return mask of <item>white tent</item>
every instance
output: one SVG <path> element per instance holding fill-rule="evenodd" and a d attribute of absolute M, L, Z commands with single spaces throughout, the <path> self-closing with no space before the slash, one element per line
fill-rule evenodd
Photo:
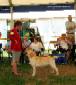
<path fill-rule="evenodd" d="M 3 7 L 3 6 L 10 6 L 13 5 L 13 8 L 14 6 L 28 6 L 28 5 L 40 5 L 40 4 L 43 5 L 43 4 L 47 4 L 47 5 L 52 3 L 52 4 L 58 4 L 59 2 L 60 4 L 73 3 L 75 2 L 75 0 L 0 0 L 0 8 L 2 6 Z M 19 18 L 20 17 L 20 18 L 31 18 L 32 17 L 32 18 L 38 18 L 38 15 L 37 15 L 38 13 L 37 14 L 36 13 L 31 13 L 29 12 L 29 14 L 27 13 L 24 14 L 22 13 L 23 15 L 20 15 L 20 13 L 17 14 L 17 13 L 13 13 L 13 10 L 12 7 L 10 8 L 10 13 L 0 13 L 0 17 L 1 19 L 11 19 L 12 20 L 12 19 Z M 47 10 L 45 14 L 42 13 L 42 17 L 41 14 L 39 14 L 41 16 L 40 18 L 44 18 L 46 16 L 47 18 L 51 17 L 53 12 L 51 13 L 51 16 L 50 13 L 47 13 Z M 3 10 L 3 11 L 7 11 L 8 9 L 7 8 L 5 9 L 5 7 L 4 8 L 0 9 L 1 12 Z M 33 15 L 34 17 L 30 16 Z M 47 14 L 49 14 L 48 16 Z M 49 6 L 48 6 L 49 9 Z M 51 7 L 51 6 L 50 6 Z M 35 8 L 35 7 L 34 8 Z M 30 8 L 29 8 L 30 9 Z M 41 9 L 41 8 L 40 8 Z M 26 10 L 26 9 L 25 10 Z M 41 13 L 41 12 L 40 12 Z M 10 14 L 11 13 L 11 14 Z M 54 14 L 53 14 L 54 15 Z M 62 14 L 63 15 L 63 14 Z M 19 17 L 18 16 L 19 16 Z M 20 16 L 21 16 L 21 17 Z"/>
<path fill-rule="evenodd" d="M 7 6 L 11 3 L 16 6 L 19 5 L 33 5 L 31 4 L 35 5 L 39 4 L 43 4 L 56 3 L 74 3 L 75 0 L 0 0 L 0 6 Z"/>
<path fill-rule="evenodd" d="M 16 6 L 20 6 L 24 5 L 22 6 L 33 5 L 42 5 L 46 4 L 47 5 L 52 4 L 56 4 L 60 3 L 61 4 L 73 3 L 76 1 L 74 0 L 0 0 L 0 8 L 2 6 L 11 6 L 10 11 L 10 13 L 0 13 L 0 19 L 11 19 L 11 29 L 13 25 L 13 20 L 15 19 L 24 18 L 29 19 L 27 18 L 37 19 L 38 21 L 38 18 L 46 18 L 47 19 L 54 16 L 54 17 L 58 17 L 59 16 L 56 11 L 56 14 L 55 11 L 49 12 L 51 11 L 45 11 L 45 13 L 40 11 L 41 12 L 37 12 L 33 13 L 35 12 L 21 13 L 23 14 L 19 13 L 15 13 L 13 10 L 13 7 Z M 44 26 L 47 28 L 49 28 L 48 30 L 50 30 L 51 27 L 50 26 L 50 21 L 49 20 L 45 20 L 47 21 L 43 20 L 41 21 L 39 21 L 36 23 L 40 24 L 40 22 L 42 22 L 41 23 L 43 27 L 42 27 L 39 25 L 40 27 L 38 28 L 41 28 L 39 29 L 44 28 Z M 68 11 L 66 12 L 61 11 L 61 15 L 63 16 L 67 16 L 69 12 Z M 49 35 L 49 36 L 47 36 L 48 38 L 47 38 L 44 38 L 48 40 L 43 40 L 49 42 L 50 37 L 49 37 L 50 35 L 51 36 L 50 34 L 53 34 L 51 33 L 49 33 Z M 7 7 L 5 10 L 5 7 L 2 9 L 0 9 L 0 11 L 3 10 L 3 11 L 7 11 L 8 9 Z M 70 11 L 70 15 L 72 13 L 74 13 Z M 45 33 L 45 36 L 46 37 L 46 35 L 48 35 L 48 34 Z M 47 45 L 47 43 L 45 47 L 49 47 Z M 48 10 L 49 8 L 50 7 L 52 6 L 48 6 Z M 43 24 L 44 22 L 45 24 L 46 25 Z M 60 7 L 63 5 L 59 6 Z M 43 6 L 42 9 L 44 8 Z M 49 32 L 50 32 L 51 31 L 47 31 Z M 49 21 L 49 23 L 47 22 Z M 48 25 L 49 27 L 47 27 Z M 42 29 L 43 30 L 45 29 Z"/>

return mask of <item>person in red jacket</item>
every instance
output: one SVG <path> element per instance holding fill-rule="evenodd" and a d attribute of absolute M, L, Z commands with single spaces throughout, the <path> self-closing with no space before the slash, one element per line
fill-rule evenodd
<path fill-rule="evenodd" d="M 22 43 L 21 38 L 19 34 L 19 32 L 22 28 L 22 23 L 20 21 L 16 21 L 14 24 L 14 28 L 10 30 L 9 36 L 10 42 L 11 40 L 10 49 L 12 53 L 12 59 L 11 63 L 12 67 L 12 71 L 14 74 L 15 75 L 19 75 L 21 73 L 18 73 L 17 64 L 19 63 L 19 59 L 21 54 L 22 48 Z"/>

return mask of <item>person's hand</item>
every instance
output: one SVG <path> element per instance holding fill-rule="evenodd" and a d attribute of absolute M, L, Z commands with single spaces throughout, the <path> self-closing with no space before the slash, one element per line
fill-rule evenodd
<path fill-rule="evenodd" d="M 22 47 L 23 49 L 27 47 L 23 44 L 25 43 L 22 43 Z"/>

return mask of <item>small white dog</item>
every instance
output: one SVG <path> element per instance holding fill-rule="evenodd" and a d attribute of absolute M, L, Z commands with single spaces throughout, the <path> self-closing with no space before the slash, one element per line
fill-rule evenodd
<path fill-rule="evenodd" d="M 31 48 L 27 48 L 26 50 L 28 58 L 29 58 L 30 65 L 32 66 L 33 70 L 32 76 L 35 76 L 36 72 L 36 67 L 38 67 L 39 65 L 39 67 L 43 66 L 50 65 L 52 68 L 56 73 L 56 75 L 59 75 L 59 72 L 57 66 L 56 68 L 55 59 L 53 56 L 46 56 L 48 57 L 43 56 L 39 57 L 40 56 L 36 56 L 36 54 Z"/>

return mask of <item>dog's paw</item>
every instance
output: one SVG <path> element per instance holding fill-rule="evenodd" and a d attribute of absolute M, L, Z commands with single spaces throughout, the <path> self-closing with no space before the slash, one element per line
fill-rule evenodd
<path fill-rule="evenodd" d="M 36 76 L 34 75 L 36 74 L 32 74 L 32 77 Z"/>
<path fill-rule="evenodd" d="M 59 72 L 57 72 L 56 75 L 57 77 L 59 74 Z"/>

